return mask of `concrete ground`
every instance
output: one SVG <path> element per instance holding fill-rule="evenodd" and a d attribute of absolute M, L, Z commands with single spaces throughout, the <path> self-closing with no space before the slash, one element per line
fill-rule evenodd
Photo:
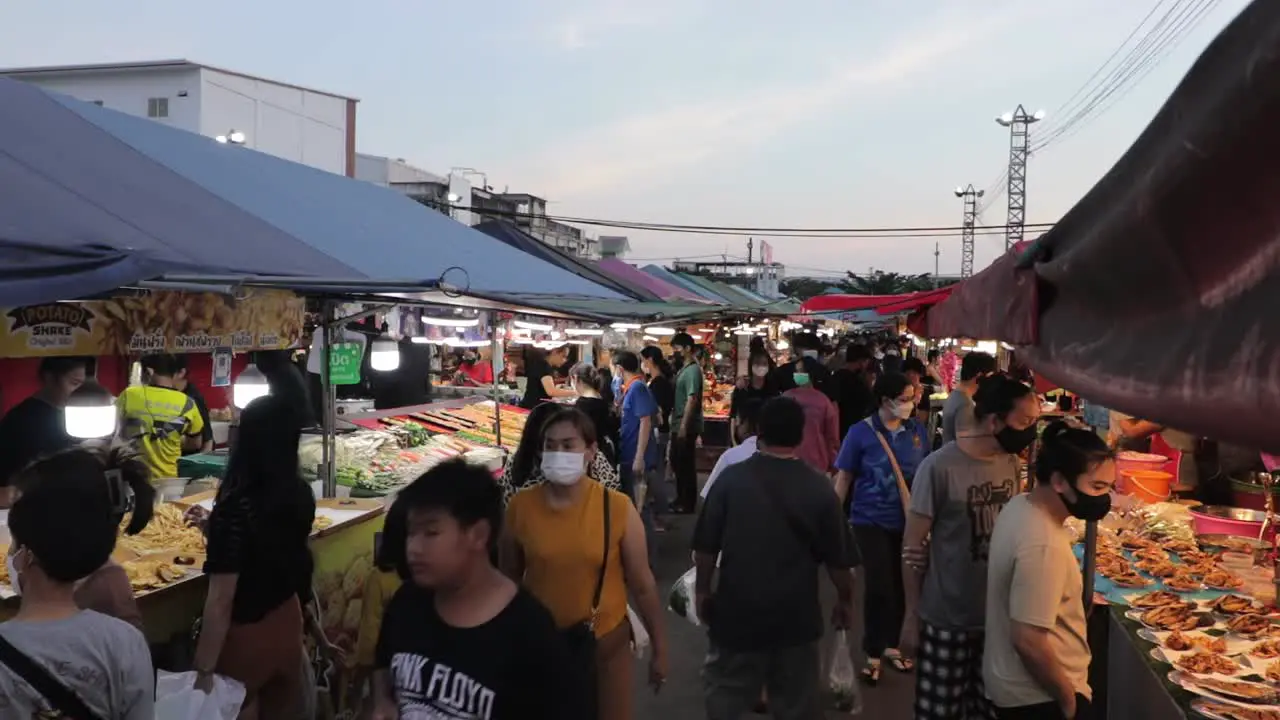
<path fill-rule="evenodd" d="M 647 687 L 647 665 L 643 660 L 636 663 L 636 720 L 701 720 L 704 716 L 700 669 L 706 649 L 705 632 L 669 611 L 666 615 L 670 648 L 669 673 L 668 681 L 659 695 L 653 695 Z M 860 716 L 872 720 L 907 720 L 912 717 L 911 707 L 915 676 L 899 674 L 886 667 L 878 687 L 873 689 L 863 688 L 864 709 Z M 674 581 L 690 567 L 689 541 L 694 523 L 693 516 L 673 517 L 671 528 L 658 536 L 656 557 L 654 561 L 657 582 L 664 602 Z M 859 586 L 857 620 L 852 641 L 856 649 L 861 636 L 861 588 Z M 829 719 L 849 717 L 833 711 L 828 714 Z M 855 667 L 861 667 L 860 659 L 855 649 Z M 824 659 L 827 651 L 825 647 L 830 640 L 829 636 L 824 641 Z M 830 596 L 830 584 L 823 582 Z"/>

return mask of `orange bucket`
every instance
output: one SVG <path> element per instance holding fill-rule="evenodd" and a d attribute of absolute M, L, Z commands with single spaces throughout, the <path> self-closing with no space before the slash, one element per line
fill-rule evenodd
<path fill-rule="evenodd" d="M 1121 492 L 1131 495 L 1149 503 L 1165 502 L 1170 498 L 1174 477 L 1172 473 L 1156 470 L 1121 470 L 1122 485 Z"/>

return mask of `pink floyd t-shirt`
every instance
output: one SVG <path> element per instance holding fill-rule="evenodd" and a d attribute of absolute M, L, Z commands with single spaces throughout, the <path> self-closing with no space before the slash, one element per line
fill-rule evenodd
<path fill-rule="evenodd" d="M 552 720 L 579 718 L 588 687 L 573 682 L 568 649 L 549 612 L 525 590 L 520 589 L 505 609 L 488 622 L 474 628 L 459 628 L 446 624 L 436 612 L 432 593 L 408 582 L 399 589 L 386 609 L 375 655 L 375 668 L 387 671 L 401 720 Z"/>

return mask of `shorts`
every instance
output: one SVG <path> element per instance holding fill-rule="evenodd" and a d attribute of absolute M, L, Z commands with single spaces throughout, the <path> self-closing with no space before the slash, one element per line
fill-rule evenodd
<path fill-rule="evenodd" d="M 969 631 L 938 628 L 921 620 L 916 667 L 915 720 L 992 720 L 996 717 L 993 705 L 986 697 L 982 670 L 985 633 L 981 631 Z"/>

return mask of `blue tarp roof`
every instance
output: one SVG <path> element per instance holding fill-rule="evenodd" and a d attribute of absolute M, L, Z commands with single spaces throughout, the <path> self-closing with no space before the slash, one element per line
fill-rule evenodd
<path fill-rule="evenodd" d="M 623 295 L 642 300 L 659 302 L 663 299 L 642 288 L 630 286 L 606 274 L 587 262 L 579 259 L 538 240 L 512 223 L 500 220 L 487 220 L 474 226 L 474 229 L 486 234 L 538 259 L 551 263 L 602 286 L 609 288 Z"/>
<path fill-rule="evenodd" d="M 95 295 L 166 273 L 286 275 L 369 281 L 438 280 L 449 268 L 465 269 L 470 291 L 497 297 L 580 296 L 615 299 L 623 296 L 553 264 L 535 260 L 520 251 L 390 190 L 165 126 L 0 77 L 0 297 L 0 307 Z M 464 276 L 454 270 L 445 279 L 462 286 Z"/>

